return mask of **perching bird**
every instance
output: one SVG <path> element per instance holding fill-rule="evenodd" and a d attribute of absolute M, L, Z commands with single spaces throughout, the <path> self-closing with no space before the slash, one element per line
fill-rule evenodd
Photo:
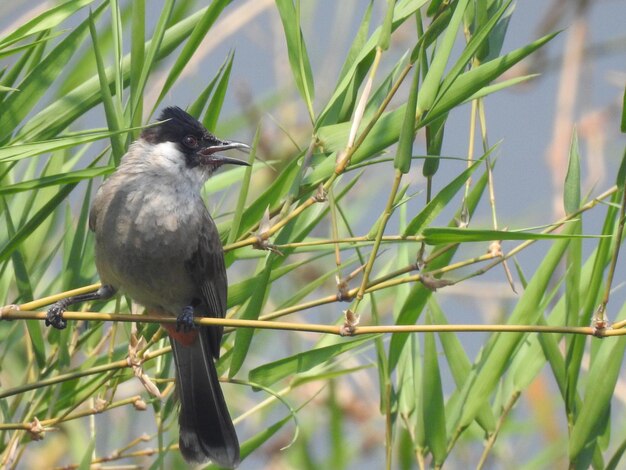
<path fill-rule="evenodd" d="M 179 416 L 180 432 L 179 446 L 185 461 L 199 463 L 210 460 L 224 467 L 236 467 L 240 460 L 239 443 L 219 383 L 214 361 L 219 357 L 223 327 L 196 327 L 193 321 L 194 316 L 224 317 L 226 312 L 227 280 L 222 247 L 217 229 L 201 197 L 200 191 L 207 179 L 223 164 L 248 165 L 244 161 L 224 156 L 217 152 L 229 149 L 249 150 L 245 144 L 220 140 L 206 130 L 200 122 L 178 107 L 167 107 L 160 116 L 158 125 L 145 129 L 125 154 L 117 171 L 99 187 L 90 212 L 89 227 L 95 234 L 95 259 L 102 286 L 97 292 L 70 297 L 57 302 L 49 309 L 46 324 L 61 329 L 67 326 L 61 315 L 69 305 L 80 302 L 109 298 L 119 290 L 127 294 L 151 313 L 177 317 L 176 328 L 171 324 L 164 325 L 169 333 L 176 366 L 176 384 L 181 407 Z"/>

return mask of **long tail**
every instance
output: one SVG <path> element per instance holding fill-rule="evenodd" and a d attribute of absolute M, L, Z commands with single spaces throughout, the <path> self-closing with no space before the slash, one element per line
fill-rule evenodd
<path fill-rule="evenodd" d="M 240 449 L 236 433 L 226 405 L 208 343 L 208 335 L 200 333 L 191 345 L 185 345 L 170 337 L 177 373 L 177 388 L 181 406 L 179 418 L 180 432 L 179 445 L 181 453 L 187 462 L 202 463 L 209 460 L 223 467 L 236 468 L 240 461 Z"/>

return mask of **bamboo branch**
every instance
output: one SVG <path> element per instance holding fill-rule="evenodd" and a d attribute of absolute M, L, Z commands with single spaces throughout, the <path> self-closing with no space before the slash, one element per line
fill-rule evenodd
<path fill-rule="evenodd" d="M 370 334 L 399 333 L 452 332 L 514 332 L 571 334 L 594 335 L 594 328 L 590 327 L 557 326 L 541 325 L 516 325 L 458 324 L 456 325 L 397 325 L 375 326 L 359 326 L 354 328 L 353 336 Z M 249 320 L 203 317 L 195 317 L 194 324 L 205 326 L 217 326 L 295 331 L 342 335 L 342 326 L 291 322 L 279 322 L 259 320 Z M 94 312 L 64 312 L 64 320 L 110 321 L 154 323 L 176 323 L 176 316 L 166 317 L 148 314 L 142 315 L 117 314 Z M 45 320 L 47 312 L 30 312 L 12 309 L 7 309 L 3 315 L 3 320 Z M 626 335 L 626 329 L 607 329 L 600 336 L 617 336 Z M 102 371 L 111 370 L 111 364 L 101 365 Z M 146 358 L 154 357 L 156 353 L 146 354 Z M 126 360 L 118 361 L 126 364 Z"/>

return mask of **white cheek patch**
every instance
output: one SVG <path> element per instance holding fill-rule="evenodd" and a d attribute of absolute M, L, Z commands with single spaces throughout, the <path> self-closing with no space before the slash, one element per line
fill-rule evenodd
<path fill-rule="evenodd" d="M 201 166 L 191 167 L 188 166 L 186 156 L 180 151 L 175 143 L 171 142 L 162 142 L 153 146 L 149 156 L 150 162 L 149 163 L 151 167 L 157 167 L 159 171 L 163 176 L 168 175 L 175 180 L 174 184 L 179 185 L 190 186 L 194 192 L 199 190 L 208 176 Z"/>
<path fill-rule="evenodd" d="M 175 170 L 179 171 L 184 167 L 186 167 L 186 159 L 184 154 L 178 149 L 176 144 L 172 142 L 162 142 L 153 146 L 150 157 L 153 164 L 157 165 L 165 170 Z"/>

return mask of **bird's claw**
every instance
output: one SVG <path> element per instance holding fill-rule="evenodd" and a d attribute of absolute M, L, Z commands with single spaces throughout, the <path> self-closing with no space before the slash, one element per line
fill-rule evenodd
<path fill-rule="evenodd" d="M 185 333 L 195 329 L 195 324 L 193 320 L 194 316 L 194 310 L 192 306 L 188 306 L 183 308 L 182 312 L 177 316 L 176 326 L 176 330 L 178 333 L 181 329 Z"/>
<path fill-rule="evenodd" d="M 57 302 L 50 307 L 47 312 L 47 316 L 45 320 L 45 326 L 51 326 L 55 328 L 60 330 L 65 329 L 67 325 L 67 321 L 63 318 L 63 314 L 65 310 L 64 306 Z"/>

